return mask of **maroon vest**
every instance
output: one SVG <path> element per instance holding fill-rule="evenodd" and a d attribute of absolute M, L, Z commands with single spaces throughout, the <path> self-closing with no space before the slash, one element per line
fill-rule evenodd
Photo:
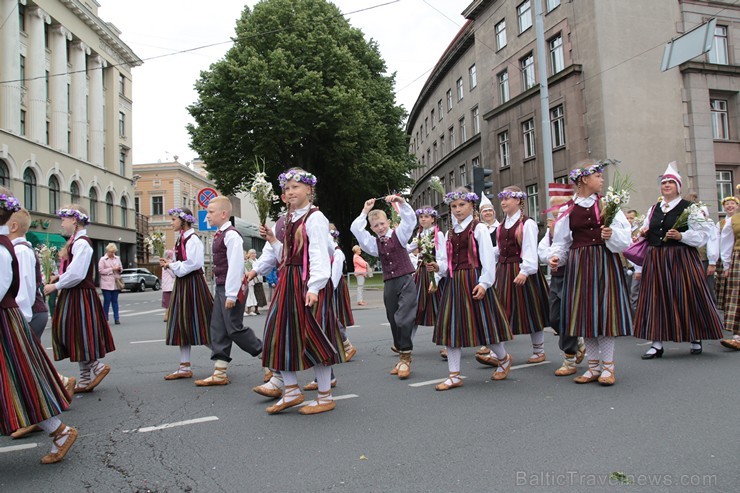
<path fill-rule="evenodd" d="M 74 286 L 72 286 L 68 289 L 95 289 L 94 278 L 94 260 L 95 259 L 91 258 L 87 273 L 85 278 L 81 282 Z M 75 241 L 85 240 L 92 248 L 92 241 L 86 236 L 81 236 L 69 244 L 68 253 L 69 263 L 68 265 L 72 263 L 73 259 L 73 246 Z"/>
<path fill-rule="evenodd" d="M 17 308 L 18 306 L 15 300 L 19 290 L 20 282 L 19 265 L 17 260 L 12 242 L 6 235 L 0 235 L 0 244 L 8 250 L 11 256 L 12 261 L 11 265 L 12 269 L 12 280 L 7 292 L 0 302 L 0 308 Z"/>
<path fill-rule="evenodd" d="M 523 223 L 528 218 L 521 216 L 519 220 L 510 228 L 505 228 L 505 222 L 498 227 L 498 236 L 497 243 L 499 250 L 499 257 L 498 262 L 502 264 L 514 263 L 517 264 L 521 263 L 521 238 L 517 240 L 517 233 L 521 227 L 523 236 Z"/>
<path fill-rule="evenodd" d="M 376 241 L 383 272 L 383 277 L 385 281 L 411 274 L 415 271 L 408 254 L 405 248 L 398 239 L 394 230 L 389 238 L 382 242 L 380 237 L 376 237 Z"/>
<path fill-rule="evenodd" d="M 473 242 L 476 242 L 477 249 L 477 242 L 474 236 L 474 232 L 478 222 L 474 220 L 463 230 L 459 233 L 452 231 L 448 239 L 451 243 L 451 260 L 453 271 L 462 270 L 468 270 L 480 267 L 480 262 L 478 256 L 473 254 Z"/>
<path fill-rule="evenodd" d="M 239 233 L 237 229 L 232 225 L 222 231 L 218 231 L 214 238 L 213 245 L 213 269 L 216 280 L 216 285 L 225 285 L 226 278 L 229 266 L 228 263 L 227 248 L 224 239 L 227 232 L 232 231 Z"/>
<path fill-rule="evenodd" d="M 309 243 L 309 239 L 303 227 L 306 221 L 311 214 L 319 210 L 317 207 L 311 207 L 301 218 L 296 221 L 290 221 L 287 217 L 284 221 L 284 248 L 283 246 L 284 265 L 303 266 L 304 250 L 308 248 Z M 296 238 L 297 231 L 302 231 L 299 236 L 302 240 Z M 305 273 L 307 277 L 309 273 Z"/>
<path fill-rule="evenodd" d="M 575 204 L 569 215 L 570 228 L 572 233 L 573 241 L 571 248 L 573 249 L 605 244 L 601 237 L 601 218 L 597 217 L 595 204 L 587 208 Z"/>
<path fill-rule="evenodd" d="M 30 249 L 33 253 L 36 261 L 35 265 L 36 285 L 36 293 L 34 302 L 32 306 L 32 313 L 37 313 L 48 312 L 49 310 L 43 298 L 43 280 L 40 263 L 40 260 L 38 256 L 30 243 L 26 242 L 21 242 L 20 244 L 25 246 Z"/>

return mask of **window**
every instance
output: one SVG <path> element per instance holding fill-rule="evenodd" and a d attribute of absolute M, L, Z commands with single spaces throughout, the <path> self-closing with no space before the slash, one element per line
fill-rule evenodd
<path fill-rule="evenodd" d="M 127 227 L 127 216 L 128 212 L 127 207 L 127 201 L 125 197 L 121 197 L 120 203 L 121 215 L 121 226 L 123 227 Z"/>
<path fill-rule="evenodd" d="M 34 171 L 30 168 L 26 168 L 23 175 L 24 187 L 24 202 L 23 204 L 28 211 L 36 210 L 36 200 L 37 180 Z"/>
<path fill-rule="evenodd" d="M 562 177 L 555 178 L 555 183 L 564 184 L 568 184 L 568 176 L 560 176 Z"/>
<path fill-rule="evenodd" d="M 463 186 L 467 186 L 468 184 L 466 165 L 464 162 L 459 168 L 460 174 L 460 185 Z"/>
<path fill-rule="evenodd" d="M 26 9 L 25 5 L 18 3 L 19 27 L 21 32 L 26 32 L 25 13 Z"/>
<path fill-rule="evenodd" d="M 45 123 L 45 144 L 48 145 L 49 145 L 50 139 L 50 123 L 51 122 L 47 121 Z"/>
<path fill-rule="evenodd" d="M 138 215 L 140 212 L 140 201 L 139 197 L 135 197 L 135 211 Z"/>
<path fill-rule="evenodd" d="M 49 213 L 54 215 L 60 207 L 60 187 L 58 179 L 52 175 L 49 179 L 48 185 L 49 193 Z"/>
<path fill-rule="evenodd" d="M 97 192 L 95 188 L 90 188 L 89 193 L 89 204 L 90 222 L 97 222 L 97 206 L 98 208 Z"/>
<path fill-rule="evenodd" d="M 508 71 L 505 70 L 497 75 L 498 80 L 500 102 L 503 103 L 507 102 L 510 98 L 509 85 Z"/>
<path fill-rule="evenodd" d="M 71 112 L 71 87 L 70 83 L 67 83 L 66 89 L 67 105 L 67 113 Z"/>
<path fill-rule="evenodd" d="M 565 133 L 564 112 L 563 105 L 560 105 L 550 110 L 550 114 L 552 137 L 552 147 L 555 149 L 565 146 L 566 142 L 565 137 Z"/>
<path fill-rule="evenodd" d="M 125 79 L 123 75 L 124 74 L 119 73 L 118 75 L 119 81 L 119 94 L 121 95 L 125 95 Z"/>
<path fill-rule="evenodd" d="M 477 76 L 476 67 L 477 66 L 473 65 L 469 68 L 470 90 L 472 91 L 477 85 Z"/>
<path fill-rule="evenodd" d="M 464 96 L 463 82 L 462 77 L 458 79 L 456 84 L 457 88 L 457 98 L 458 102 L 462 101 L 462 100 Z"/>
<path fill-rule="evenodd" d="M 727 104 L 727 100 L 715 99 L 710 99 L 712 122 L 713 138 L 716 140 L 729 140 L 729 124 Z"/>
<path fill-rule="evenodd" d="M 538 223 L 539 213 L 538 189 L 538 185 L 530 185 L 526 187 L 527 201 L 528 213 L 528 217 L 533 218 Z"/>
<path fill-rule="evenodd" d="M 423 124 L 420 124 L 419 131 L 421 137 L 420 142 L 422 142 L 423 144 L 424 138 L 424 133 Z"/>
<path fill-rule="evenodd" d="M 428 118 L 429 117 L 425 118 L 424 127 L 425 136 L 428 136 L 429 134 L 429 123 Z"/>
<path fill-rule="evenodd" d="M 440 145 L 440 155 L 443 156 L 445 155 L 445 137 L 444 135 L 440 135 L 439 139 Z"/>
<path fill-rule="evenodd" d="M 531 118 L 522 124 L 522 129 L 524 149 L 524 158 L 526 159 L 531 158 L 535 156 L 535 137 L 534 122 Z"/>
<path fill-rule="evenodd" d="M 432 165 L 431 156 L 431 150 L 432 149 L 428 148 L 426 154 L 427 165 L 430 166 Z"/>
<path fill-rule="evenodd" d="M 465 119 L 464 117 L 459 119 L 460 136 L 461 144 L 467 141 L 467 135 L 465 123 Z"/>
<path fill-rule="evenodd" d="M 505 18 L 495 25 L 496 47 L 497 51 L 501 49 L 507 45 L 506 26 Z"/>
<path fill-rule="evenodd" d="M 114 206 L 113 201 L 113 197 L 111 192 L 106 193 L 106 220 L 108 225 L 114 225 L 113 218 L 113 208 Z"/>
<path fill-rule="evenodd" d="M 437 106 L 438 118 L 440 122 L 443 120 L 443 108 L 442 99 L 440 99 L 437 104 Z"/>
<path fill-rule="evenodd" d="M 152 200 L 152 206 L 151 210 L 153 215 L 155 216 L 164 214 L 164 201 L 163 196 L 153 196 L 151 200 Z"/>
<path fill-rule="evenodd" d="M 126 116 L 124 112 L 119 112 L 119 136 L 124 137 L 125 135 L 126 127 L 125 120 L 125 116 Z"/>
<path fill-rule="evenodd" d="M 433 130 L 436 126 L 436 122 L 434 117 L 435 115 L 435 110 L 433 109 L 432 108 L 430 117 L 431 121 L 432 128 Z"/>
<path fill-rule="evenodd" d="M 473 135 L 476 135 L 480 133 L 479 111 L 478 107 L 475 107 L 471 112 L 473 131 Z"/>
<path fill-rule="evenodd" d="M 70 185 L 70 190 L 71 202 L 74 203 L 79 203 L 80 199 L 80 191 L 78 183 L 76 181 L 72 181 Z"/>
<path fill-rule="evenodd" d="M 8 187 L 10 182 L 9 177 L 9 170 L 7 165 L 4 161 L 0 160 L 0 186 Z"/>
<path fill-rule="evenodd" d="M 455 183 L 455 174 L 454 170 L 449 172 L 449 177 L 450 191 L 454 191 L 456 186 Z"/>
<path fill-rule="evenodd" d="M 26 111 L 24 110 L 20 110 L 20 133 L 21 137 L 26 135 Z"/>
<path fill-rule="evenodd" d="M 449 139 L 450 151 L 452 151 L 456 146 L 455 137 L 454 126 L 450 126 L 448 134 L 449 134 Z"/>
<path fill-rule="evenodd" d="M 433 163 L 435 164 L 437 163 L 439 159 L 438 152 L 438 145 L 436 141 L 433 144 L 432 148 L 433 150 Z"/>
<path fill-rule="evenodd" d="M 46 100 L 49 101 L 50 99 L 50 84 L 49 79 L 50 73 L 47 69 L 45 72 L 45 92 Z"/>
<path fill-rule="evenodd" d="M 722 198 L 734 195 L 734 184 L 732 171 L 717 171 L 716 174 L 718 201 L 718 210 L 721 214 L 723 210 L 721 203 Z"/>
<path fill-rule="evenodd" d="M 25 87 L 26 83 L 25 65 L 26 57 L 22 55 L 20 55 L 20 77 L 21 85 Z"/>
<path fill-rule="evenodd" d="M 427 167 L 426 166 L 426 160 L 424 155 L 422 155 L 421 162 L 422 169 L 423 168 Z"/>
<path fill-rule="evenodd" d="M 708 54 L 710 63 L 728 65 L 728 45 L 727 26 L 716 25 L 714 35 L 714 40 L 712 48 Z"/>
<path fill-rule="evenodd" d="M 452 91 L 451 89 L 447 91 L 447 110 L 450 111 L 451 111 L 453 102 Z"/>
<path fill-rule="evenodd" d="M 476 156 L 471 159 L 471 165 L 473 168 L 477 168 L 480 167 L 480 157 Z"/>
<path fill-rule="evenodd" d="M 558 34 L 556 37 L 552 38 L 549 42 L 550 56 L 551 70 L 551 74 L 555 74 L 563 70 L 564 66 L 563 48 L 562 35 Z"/>
<path fill-rule="evenodd" d="M 547 0 L 546 4 L 547 12 L 551 11 L 560 5 L 561 1 L 559 0 Z"/>
<path fill-rule="evenodd" d="M 520 60 L 521 76 L 523 87 L 524 92 L 529 89 L 535 85 L 534 58 L 531 52 L 529 54 Z"/>
<path fill-rule="evenodd" d="M 531 0 L 526 0 L 517 7 L 517 11 L 519 32 L 520 33 L 524 32 L 532 26 Z"/>
<path fill-rule="evenodd" d="M 509 131 L 504 131 L 498 134 L 499 152 L 499 160 L 501 168 L 510 167 L 510 148 Z"/>
<path fill-rule="evenodd" d="M 119 173 L 121 176 L 125 176 L 126 152 L 122 151 L 119 154 Z"/>

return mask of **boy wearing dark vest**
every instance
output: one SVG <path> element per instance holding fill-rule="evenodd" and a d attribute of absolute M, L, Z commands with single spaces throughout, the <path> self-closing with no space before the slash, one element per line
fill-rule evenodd
<path fill-rule="evenodd" d="M 227 367 L 230 360 L 232 343 L 236 343 L 241 349 L 253 356 L 260 356 L 262 349 L 262 343 L 252 329 L 243 325 L 244 304 L 237 299 L 245 269 L 243 259 L 243 238 L 229 220 L 233 207 L 227 197 L 220 196 L 211 200 L 208 205 L 206 218 L 210 225 L 218 227 L 213 240 L 213 269 L 216 282 L 214 303 L 210 323 L 212 359 L 215 363 L 214 373 L 210 377 L 194 382 L 198 386 L 228 385 Z"/>
<path fill-rule="evenodd" d="M 389 204 L 397 203 L 401 221 L 396 229 L 391 229 L 385 212 L 381 210 L 372 210 L 376 199 L 367 200 L 361 213 L 351 225 L 351 230 L 363 251 L 369 254 L 380 258 L 384 277 L 384 302 L 393 337 L 394 346 L 399 352 L 399 362 L 391 371 L 391 375 L 397 375 L 401 380 L 410 377 L 411 367 L 412 333 L 416 326 L 415 322 L 417 309 L 416 288 L 413 278 L 414 269 L 405 247 L 412 235 L 417 223 L 416 213 L 403 197 L 390 195 L 384 199 Z M 377 235 L 374 239 L 365 228 L 368 221 L 372 230 Z"/>

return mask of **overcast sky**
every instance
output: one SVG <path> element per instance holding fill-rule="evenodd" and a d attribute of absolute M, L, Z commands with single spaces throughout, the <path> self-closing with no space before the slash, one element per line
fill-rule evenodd
<path fill-rule="evenodd" d="M 193 86 L 200 72 L 222 57 L 230 47 L 229 43 L 188 53 L 147 61 L 147 58 L 205 45 L 228 41 L 234 33 L 235 22 L 245 5 L 254 6 L 258 1 L 230 0 L 207 1 L 201 0 L 100 0 L 100 18 L 116 25 L 122 32 L 122 38 L 145 63 L 133 71 L 134 96 L 133 163 L 143 163 L 170 160 L 177 154 L 180 162 L 192 160 L 196 155 L 189 147 L 190 138 L 184 127 L 191 119 L 185 108 L 198 98 Z M 394 3 L 348 16 L 350 23 L 378 42 L 389 71 L 397 73 L 396 86 L 397 102 L 410 111 L 430 71 L 465 20 L 460 14 L 469 4 L 471 0 L 400 0 Z M 345 13 L 389 2 L 393 0 L 334 0 L 335 4 Z"/>

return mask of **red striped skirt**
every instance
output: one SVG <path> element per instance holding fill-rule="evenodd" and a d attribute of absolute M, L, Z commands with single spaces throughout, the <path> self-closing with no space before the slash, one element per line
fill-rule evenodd
<path fill-rule="evenodd" d="M 334 297 L 333 301 L 338 320 L 341 325 L 346 328 L 355 324 L 351 307 L 351 301 L 348 286 L 344 276 L 340 279 L 339 286 L 334 291 Z"/>
<path fill-rule="evenodd" d="M 209 328 L 211 315 L 213 308 L 213 297 L 208 287 L 203 271 L 198 270 L 181 277 L 176 277 L 168 310 L 168 319 L 166 325 L 166 345 L 180 346 L 185 345 L 210 345 L 210 333 Z"/>
<path fill-rule="evenodd" d="M 474 300 L 472 296 L 473 289 L 478 283 L 479 269 L 455 270 L 452 277 L 445 282 L 441 296 L 439 315 L 434 323 L 433 341 L 438 345 L 453 347 L 472 347 L 493 344 L 513 339 L 505 311 L 496 294 L 495 289 L 489 287 L 482 300 Z"/>
<path fill-rule="evenodd" d="M 729 268 L 729 275 L 725 280 L 724 286 L 726 287 L 727 296 L 725 302 L 725 329 L 733 331 L 734 334 L 740 334 L 740 250 L 733 251 L 731 264 Z"/>
<path fill-rule="evenodd" d="M 496 271 L 495 289 L 500 301 L 505 308 L 513 335 L 528 334 L 541 331 L 549 324 L 549 292 L 544 274 L 540 271 L 533 275 L 527 277 L 527 280 L 523 286 L 517 286 L 513 283 L 514 279 L 520 272 L 520 267 L 518 263 L 498 263 Z"/>
<path fill-rule="evenodd" d="M 8 435 L 20 428 L 35 424 L 57 415 L 68 408 L 68 396 L 46 352 L 37 338 L 33 335 L 18 308 L 0 309 L 0 434 Z"/>
<path fill-rule="evenodd" d="M 68 358 L 73 362 L 87 362 L 103 358 L 106 354 L 115 350 L 115 346 L 106 315 L 99 297 L 95 289 L 74 287 L 60 290 L 58 295 L 52 320 L 52 340 L 55 360 L 60 360 Z"/>
<path fill-rule="evenodd" d="M 710 293 L 706 280 L 706 275 L 696 248 L 684 246 L 649 247 L 645 258 L 635 320 L 635 337 L 655 341 L 689 342 L 697 340 L 722 338 L 723 324 Z"/>
<path fill-rule="evenodd" d="M 416 325 L 427 326 L 434 326 L 437 318 L 441 296 L 441 290 L 439 285 L 434 293 L 429 293 L 429 288 L 434 274 L 427 271 L 426 264 L 422 262 L 417 268 L 414 275 L 414 279 L 416 286 L 417 307 L 416 320 Z"/>
<path fill-rule="evenodd" d="M 307 286 L 302 277 L 302 266 L 287 265 L 281 270 L 266 320 L 263 341 L 263 366 L 280 371 L 300 371 L 308 369 L 319 364 L 332 365 L 342 361 L 343 347 L 339 333 L 327 337 L 324 326 L 332 333 L 331 320 L 326 317 L 327 298 L 323 289 L 319 296 L 319 303 L 310 308 L 305 305 Z"/>
<path fill-rule="evenodd" d="M 726 302 L 728 294 L 727 280 L 724 276 L 725 267 L 720 259 L 718 260 L 716 266 L 715 290 L 717 303 L 717 310 L 726 311 Z"/>

